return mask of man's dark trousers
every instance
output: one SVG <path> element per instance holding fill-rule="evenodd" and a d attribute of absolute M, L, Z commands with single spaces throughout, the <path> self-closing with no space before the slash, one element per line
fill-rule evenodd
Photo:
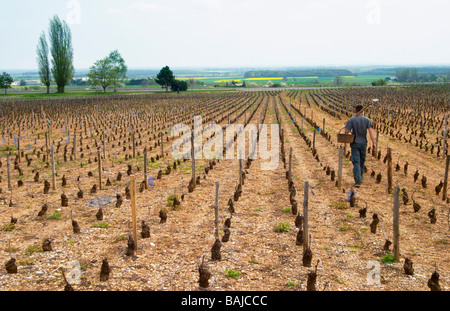
<path fill-rule="evenodd" d="M 353 164 L 353 173 L 355 181 L 355 184 L 361 185 L 363 181 L 364 170 L 365 166 L 367 148 L 367 144 L 352 143 L 350 146 L 351 148 L 351 160 Z"/>

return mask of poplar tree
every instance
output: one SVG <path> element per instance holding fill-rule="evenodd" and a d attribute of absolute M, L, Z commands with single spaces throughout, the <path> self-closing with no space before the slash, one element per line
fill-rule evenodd
<path fill-rule="evenodd" d="M 50 46 L 50 50 L 52 58 L 52 67 L 51 71 L 57 86 L 58 93 L 64 93 L 66 85 L 72 81 L 75 71 L 73 64 L 73 54 L 71 30 L 65 21 L 61 21 L 58 16 L 55 15 L 50 21 L 49 32 Z"/>
<path fill-rule="evenodd" d="M 37 51 L 37 60 L 40 78 L 42 83 L 47 87 L 47 94 L 50 94 L 51 75 L 49 56 L 49 49 L 45 33 L 43 32 L 40 37 L 38 42 Z"/>

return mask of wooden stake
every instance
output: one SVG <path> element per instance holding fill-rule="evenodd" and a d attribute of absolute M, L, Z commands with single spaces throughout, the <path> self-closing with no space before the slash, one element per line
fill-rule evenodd
<path fill-rule="evenodd" d="M 387 163 L 388 161 L 387 170 L 388 188 L 388 193 L 392 193 L 392 156 L 392 152 L 391 148 L 387 148 Z"/>
<path fill-rule="evenodd" d="M 394 189 L 394 198 L 393 219 L 393 245 L 394 255 L 397 262 L 399 262 L 399 253 L 400 255 L 399 246 L 399 239 L 400 235 L 399 230 L 399 208 L 400 206 L 399 201 L 399 197 L 400 189 L 397 185 Z"/>
<path fill-rule="evenodd" d="M 313 150 L 315 150 L 315 146 L 316 136 L 316 130 L 314 130 L 313 135 Z"/>
<path fill-rule="evenodd" d="M 375 149 L 374 156 L 375 157 L 377 156 L 379 147 L 378 143 L 379 139 L 379 131 L 377 128 L 376 139 L 376 148 L 373 149 Z"/>
<path fill-rule="evenodd" d="M 137 157 L 136 156 L 136 151 L 135 136 L 134 128 L 133 126 L 132 138 L 132 142 L 133 154 L 133 158 Z"/>
<path fill-rule="evenodd" d="M 303 252 L 304 254 L 307 249 L 309 244 L 308 224 L 308 201 L 309 185 L 308 181 L 305 182 L 304 191 L 304 196 L 303 211 L 304 223 L 303 221 L 304 226 L 303 235 Z"/>
<path fill-rule="evenodd" d="M 55 166 L 54 151 L 54 147 L 52 144 L 51 149 L 51 160 L 52 178 L 52 189 L 55 190 L 56 190 L 56 177 Z"/>
<path fill-rule="evenodd" d="M 10 153 L 8 150 L 7 157 L 7 167 L 8 183 L 8 189 L 12 190 L 11 177 L 10 160 Z"/>
<path fill-rule="evenodd" d="M 105 135 L 103 131 L 103 139 L 102 143 L 103 147 L 103 157 L 106 161 L 106 152 L 105 139 Z"/>
<path fill-rule="evenodd" d="M 46 145 L 46 152 L 47 158 L 48 160 L 49 152 L 49 133 L 47 132 L 45 133 Z"/>
<path fill-rule="evenodd" d="M 195 175 L 196 175 L 195 168 L 195 156 L 194 139 L 194 133 L 192 133 L 191 138 L 191 158 L 192 162 L 191 175 L 193 183 L 193 186 L 196 187 L 196 182 Z"/>
<path fill-rule="evenodd" d="M 215 201 L 215 235 L 216 239 L 219 239 L 219 201 L 219 182 L 216 182 Z"/>
<path fill-rule="evenodd" d="M 102 163 L 101 154 L 99 150 L 98 152 L 98 161 L 99 177 L 99 189 L 102 190 Z"/>
<path fill-rule="evenodd" d="M 447 198 L 448 179 L 449 172 L 450 156 L 450 155 L 447 155 L 446 165 L 445 172 L 443 188 L 443 200 L 445 201 Z"/>
<path fill-rule="evenodd" d="M 130 188 L 131 202 L 132 225 L 132 231 L 134 242 L 135 240 L 136 249 L 137 251 L 138 246 L 137 233 L 137 229 L 136 210 L 136 202 L 135 179 L 131 180 Z"/>
<path fill-rule="evenodd" d="M 243 177 L 242 179 L 243 171 L 242 158 L 242 154 L 240 151 L 239 158 L 239 182 L 242 187 L 243 183 Z"/>
<path fill-rule="evenodd" d="M 51 137 L 51 122 L 49 121 L 47 122 L 48 128 L 48 140 L 50 143 Z"/>
<path fill-rule="evenodd" d="M 446 115 L 445 120 L 445 125 L 443 135 L 443 156 L 444 160 L 446 156 L 446 148 L 447 132 L 447 121 L 448 119 Z"/>
<path fill-rule="evenodd" d="M 77 157 L 76 154 L 77 156 L 76 143 L 76 132 L 74 133 L 73 144 L 73 157 L 75 161 Z"/>
<path fill-rule="evenodd" d="M 21 159 L 20 144 L 20 123 L 19 125 L 19 132 L 16 140 L 17 140 L 18 157 L 18 163 L 21 163 Z"/>
<path fill-rule="evenodd" d="M 147 169 L 148 165 L 148 161 L 147 156 L 148 158 L 147 151 L 145 151 L 144 154 L 144 171 L 145 187 L 146 191 L 148 188 L 148 172 L 147 174 L 148 167 Z"/>
<path fill-rule="evenodd" d="M 293 149 L 291 146 L 290 150 L 289 161 L 289 181 L 292 181 L 292 157 Z"/>
<path fill-rule="evenodd" d="M 338 172 L 338 180 L 337 187 L 340 188 L 342 187 L 342 179 L 343 163 L 343 159 L 344 151 L 341 145 L 339 148 L 339 155 Z"/>
<path fill-rule="evenodd" d="M 161 135 L 161 157 L 164 158 L 164 145 L 163 136 L 164 138 L 162 131 L 160 135 Z"/>

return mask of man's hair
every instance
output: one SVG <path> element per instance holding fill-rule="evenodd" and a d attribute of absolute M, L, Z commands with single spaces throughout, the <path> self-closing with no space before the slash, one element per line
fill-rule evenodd
<path fill-rule="evenodd" d="M 364 107 L 361 105 L 357 105 L 355 108 L 355 109 L 357 113 L 361 111 Z"/>

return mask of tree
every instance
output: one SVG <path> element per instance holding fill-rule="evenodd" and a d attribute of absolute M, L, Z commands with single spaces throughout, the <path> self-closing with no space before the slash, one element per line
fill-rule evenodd
<path fill-rule="evenodd" d="M 0 88 L 5 90 L 5 96 L 7 93 L 7 89 L 12 87 L 11 86 L 11 85 L 14 81 L 14 80 L 8 73 L 4 72 L 0 76 Z"/>
<path fill-rule="evenodd" d="M 127 79 L 126 78 L 126 76 L 128 68 L 127 67 L 124 60 L 120 54 L 117 50 L 115 50 L 111 52 L 107 58 L 110 63 L 112 67 L 113 73 L 114 74 L 112 84 L 114 87 L 114 91 L 117 92 L 117 87 L 121 84 L 121 80 Z"/>
<path fill-rule="evenodd" d="M 436 82 L 436 81 L 438 77 L 439 76 L 434 75 L 436 74 L 431 74 L 430 78 L 430 82 Z"/>
<path fill-rule="evenodd" d="M 387 83 L 385 79 L 380 79 L 372 82 L 372 86 L 383 86 L 387 84 L 385 83 Z"/>
<path fill-rule="evenodd" d="M 87 83 L 88 82 L 82 79 L 73 79 L 71 83 L 71 85 L 80 86 L 85 86 Z"/>
<path fill-rule="evenodd" d="M 89 84 L 96 86 L 101 86 L 105 93 L 108 86 L 113 85 L 116 78 L 116 72 L 108 58 L 106 58 L 96 62 L 90 69 L 88 76 L 90 80 Z"/>
<path fill-rule="evenodd" d="M 148 87 L 149 83 L 150 82 L 146 79 L 142 79 L 139 85 L 143 87 Z"/>
<path fill-rule="evenodd" d="M 20 86 L 26 86 L 27 84 L 25 80 L 23 79 L 21 79 L 20 82 Z"/>
<path fill-rule="evenodd" d="M 40 37 L 38 42 L 37 51 L 37 59 L 38 67 L 41 83 L 47 87 L 47 94 L 50 94 L 51 75 L 49 56 L 49 49 L 45 33 L 43 32 Z"/>
<path fill-rule="evenodd" d="M 396 76 L 399 82 L 406 82 L 408 80 L 410 73 L 409 69 L 400 69 L 396 71 Z"/>
<path fill-rule="evenodd" d="M 73 54 L 71 30 L 65 21 L 61 21 L 58 16 L 55 15 L 50 21 L 49 31 L 50 45 L 50 49 L 52 57 L 52 73 L 57 86 L 58 93 L 64 93 L 65 89 L 65 86 L 71 82 L 75 72 L 73 64 Z"/>
<path fill-rule="evenodd" d="M 340 86 L 344 84 L 344 82 L 341 76 L 335 76 L 334 80 L 333 82 L 335 86 Z"/>
<path fill-rule="evenodd" d="M 396 71 L 396 76 L 399 82 L 416 82 L 418 79 L 418 72 L 417 68 L 406 68 L 404 69 L 400 69 Z"/>
<path fill-rule="evenodd" d="M 186 81 L 182 80 L 178 80 L 174 79 L 171 84 L 171 86 L 170 86 L 172 91 L 180 92 L 183 91 L 187 91 L 188 89 L 188 84 Z"/>
<path fill-rule="evenodd" d="M 418 79 L 418 69 L 416 68 L 412 68 L 410 71 L 409 82 L 416 82 Z"/>
<path fill-rule="evenodd" d="M 173 81 L 175 80 L 175 75 L 174 77 L 173 73 L 167 65 L 166 67 L 162 68 L 160 72 L 157 76 L 155 80 L 157 84 L 161 85 L 161 87 L 166 88 L 166 92 L 167 92 L 169 87 L 171 86 Z"/>
<path fill-rule="evenodd" d="M 90 80 L 90 84 L 96 86 L 101 86 L 106 93 L 107 87 L 111 85 L 114 86 L 114 91 L 117 92 L 117 88 L 125 85 L 120 81 L 126 78 L 126 74 L 128 69 L 123 58 L 121 56 L 117 50 L 111 52 L 108 56 L 103 59 L 96 62 L 90 69 L 88 76 Z"/>

